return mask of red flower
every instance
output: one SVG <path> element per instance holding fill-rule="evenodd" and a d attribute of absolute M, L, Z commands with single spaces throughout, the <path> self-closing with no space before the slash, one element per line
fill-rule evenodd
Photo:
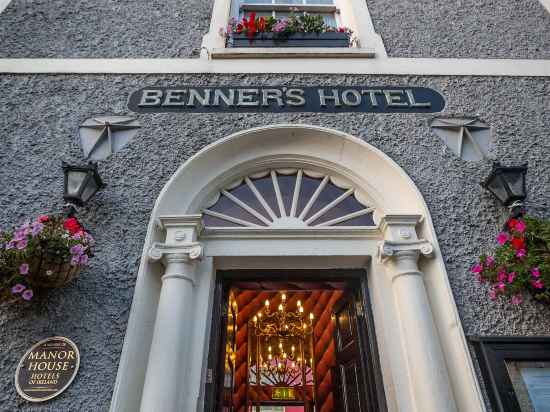
<path fill-rule="evenodd" d="M 251 40 L 254 36 L 257 30 L 256 27 L 256 20 L 255 22 L 256 17 L 256 13 L 254 12 L 250 14 L 248 21 L 247 21 L 245 16 L 243 19 L 243 24 L 245 25 L 246 29 L 247 37 Z"/>
<path fill-rule="evenodd" d="M 524 238 L 516 238 L 514 237 L 511 242 L 511 243 L 515 250 L 525 249 L 525 242 Z"/>
<path fill-rule="evenodd" d="M 65 219 L 63 226 L 71 235 L 73 235 L 77 233 L 82 230 L 82 229 L 77 219 L 73 217 L 72 217 Z"/>
<path fill-rule="evenodd" d="M 39 221 L 37 222 L 43 223 L 49 220 L 49 216 L 45 215 L 40 215 L 37 220 Z"/>
<path fill-rule="evenodd" d="M 236 31 L 238 34 L 242 33 L 242 32 L 244 28 L 243 24 L 239 23 L 236 27 Z"/>
<path fill-rule="evenodd" d="M 510 218 L 508 222 L 508 226 L 509 230 L 514 230 L 516 225 L 518 222 L 518 220 L 513 218 Z"/>
<path fill-rule="evenodd" d="M 264 17 L 262 17 L 264 16 L 260 17 L 258 24 L 258 31 L 261 32 L 265 32 L 266 26 L 266 21 Z"/>

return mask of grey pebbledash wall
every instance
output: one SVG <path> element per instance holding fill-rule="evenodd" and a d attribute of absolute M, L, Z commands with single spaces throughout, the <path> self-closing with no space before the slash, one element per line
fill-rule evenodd
<path fill-rule="evenodd" d="M 318 114 L 167 114 L 135 115 L 143 125 L 136 137 L 120 152 L 100 164 L 100 172 L 108 185 L 80 214 L 80 218 L 97 240 L 96 255 L 78 280 L 65 288 L 39 298 L 29 307 L 0 307 L 0 411 L 107 411 L 111 397 L 146 230 L 153 204 L 164 184 L 183 162 L 205 146 L 234 132 L 257 126 L 279 123 L 305 123 L 333 128 L 360 137 L 389 155 L 411 176 L 423 194 L 433 217 L 458 309 L 467 335 L 550 335 L 550 309 L 528 300 L 522 307 L 514 307 L 504 302 L 490 303 L 484 287 L 474 282 L 469 270 L 479 253 L 490 248 L 505 213 L 478 184 L 491 168 L 489 162 L 467 163 L 454 156 L 428 128 L 432 115 Z M 205 85 L 346 85 L 377 84 L 425 86 L 435 88 L 445 96 L 447 115 L 477 115 L 492 126 L 495 139 L 490 155 L 508 164 L 529 163 L 528 186 L 530 211 L 536 215 L 550 217 L 550 111 L 550 79 L 524 78 L 345 76 L 209 75 L 149 76 L 79 75 L 0 76 L 0 165 L 0 227 L 5 228 L 42 213 L 58 210 L 62 205 L 62 181 L 61 160 L 80 162 L 82 157 L 77 141 L 77 126 L 93 114 L 126 114 L 129 93 L 144 86 Z M 22 400 L 15 392 L 13 377 L 18 360 L 31 345 L 41 339 L 52 335 L 62 335 L 74 339 L 81 351 L 81 368 L 73 385 L 56 400 L 35 405 Z"/>
<path fill-rule="evenodd" d="M 389 56 L 396 57 L 496 58 L 550 59 L 550 14 L 538 0 L 393 0 L 389 8 L 387 0 L 366 0 L 376 30 L 382 37 Z"/>
<path fill-rule="evenodd" d="M 109 58 L 136 57 L 163 58 L 199 56 L 202 37 L 208 30 L 210 23 L 212 0 L 13 0 L 0 15 L 0 58 L 14 58 L 31 57 L 35 58 L 58 57 L 74 58 L 81 57 Z"/>
<path fill-rule="evenodd" d="M 202 37 L 209 29 L 213 0 L 95 0 L 12 0 L 4 12 L 0 13 L 0 58 L 91 57 L 99 58 L 134 57 L 197 57 L 200 52 Z M 390 57 L 505 58 L 550 59 L 550 14 L 538 0 L 394 0 L 390 8 L 386 0 L 366 0 L 377 32 L 381 34 Z"/>

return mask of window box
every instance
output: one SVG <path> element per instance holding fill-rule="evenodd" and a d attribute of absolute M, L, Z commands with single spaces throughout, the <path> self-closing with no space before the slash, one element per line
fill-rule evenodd
<path fill-rule="evenodd" d="M 283 37 L 274 33 L 259 33 L 250 39 L 246 34 L 241 34 L 233 33 L 230 38 L 228 43 L 228 47 L 243 48 L 263 48 L 286 47 L 305 47 L 303 48 L 316 47 L 344 48 L 350 46 L 350 38 L 348 33 L 342 32 L 323 32 L 321 33 L 296 33 Z"/>

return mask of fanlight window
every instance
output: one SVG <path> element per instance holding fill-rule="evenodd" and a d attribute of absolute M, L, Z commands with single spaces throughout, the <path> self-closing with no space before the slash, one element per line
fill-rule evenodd
<path fill-rule="evenodd" d="M 356 189 L 342 179 L 309 170 L 297 169 L 268 170 L 242 178 L 217 194 L 203 209 L 205 227 L 266 227 L 285 228 L 347 226 L 374 226 L 373 209 Z"/>

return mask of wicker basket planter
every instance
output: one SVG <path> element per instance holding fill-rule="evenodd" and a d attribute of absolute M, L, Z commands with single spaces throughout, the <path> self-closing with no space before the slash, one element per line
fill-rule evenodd
<path fill-rule="evenodd" d="M 55 256 L 44 254 L 42 256 L 38 256 L 31 259 L 29 264 L 30 268 L 28 278 L 31 285 L 36 288 L 56 288 L 64 286 L 77 277 L 81 269 L 81 265 L 73 265 L 70 263 L 70 259 L 66 260 Z"/>

